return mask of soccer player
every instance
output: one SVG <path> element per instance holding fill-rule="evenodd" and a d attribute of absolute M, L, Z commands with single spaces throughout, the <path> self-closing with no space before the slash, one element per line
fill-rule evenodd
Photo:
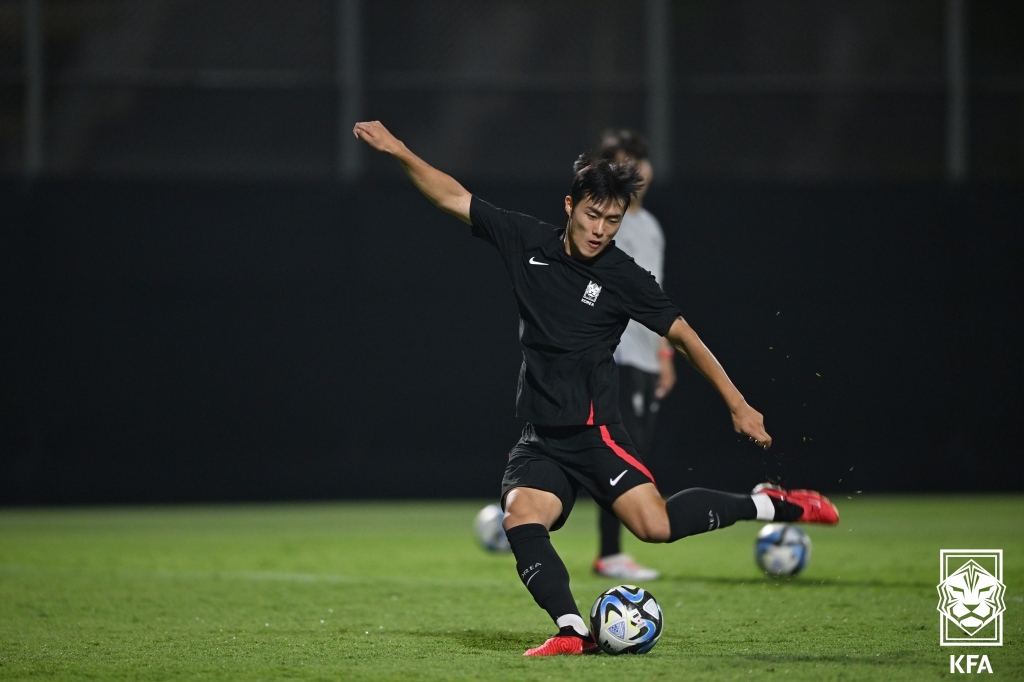
<path fill-rule="evenodd" d="M 499 209 L 470 194 L 460 183 L 417 157 L 378 121 L 355 123 L 353 135 L 398 160 L 415 186 L 438 207 L 472 226 L 472 234 L 496 246 L 509 275 L 520 314 L 520 338 L 524 358 L 518 384 L 517 415 L 528 422 L 518 443 L 511 449 L 502 484 L 503 525 L 515 556 L 518 575 L 538 605 L 552 617 L 559 632 L 525 656 L 592 653 L 598 649 L 571 595 L 569 574 L 550 542 L 549 531 L 559 529 L 569 516 L 579 488 L 584 487 L 601 507 L 611 510 L 637 538 L 647 542 L 669 542 L 745 520 L 838 523 L 838 510 L 818 492 L 761 486 L 744 495 L 697 488 L 683 490 L 665 501 L 621 424 L 617 401 L 618 380 L 613 353 L 630 318 L 667 339 L 718 390 L 730 412 L 734 429 L 762 448 L 772 445 L 761 415 L 747 403 L 720 365 L 651 276 L 611 241 L 642 181 L 635 166 L 581 157 L 575 164 L 571 191 L 564 201 L 568 222 L 561 230 L 531 217 Z"/>
<path fill-rule="evenodd" d="M 637 450 L 645 458 L 649 453 L 660 402 L 672 389 L 676 380 L 671 343 L 632 319 L 628 324 L 613 357 L 619 367 L 619 408 L 623 426 Z M 600 152 L 601 157 L 616 163 L 630 162 L 636 165 L 643 182 L 622 218 L 615 242 L 617 247 L 633 258 L 636 264 L 649 271 L 662 287 L 665 240 L 660 224 L 654 216 L 641 205 L 654 175 L 646 139 L 636 131 L 622 130 L 605 133 Z M 638 564 L 633 557 L 621 550 L 621 522 L 611 512 L 601 508 L 599 512 L 600 550 L 592 568 L 598 575 L 634 582 L 657 579 L 658 571 Z"/>

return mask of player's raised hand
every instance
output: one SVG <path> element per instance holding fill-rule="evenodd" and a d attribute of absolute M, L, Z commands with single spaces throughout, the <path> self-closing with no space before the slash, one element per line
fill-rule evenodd
<path fill-rule="evenodd" d="M 450 176 L 432 167 L 413 153 L 378 121 L 357 122 L 352 131 L 356 138 L 364 141 L 377 150 L 392 155 L 401 165 L 416 187 L 438 207 L 455 216 L 467 224 L 471 224 L 470 211 L 472 196 L 465 188 Z"/>
<path fill-rule="evenodd" d="M 750 441 L 766 450 L 771 446 L 772 440 L 770 436 L 764 429 L 763 415 L 744 402 L 741 406 L 732 412 L 732 418 L 735 431 L 748 436 Z"/>
<path fill-rule="evenodd" d="M 353 129 L 353 133 L 356 138 L 367 142 L 370 146 L 379 151 L 387 153 L 396 153 L 403 145 L 378 121 L 372 121 L 370 122 L 360 122 L 356 123 Z"/>

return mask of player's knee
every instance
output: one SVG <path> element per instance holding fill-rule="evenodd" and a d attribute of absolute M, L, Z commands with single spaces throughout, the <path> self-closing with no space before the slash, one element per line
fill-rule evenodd
<path fill-rule="evenodd" d="M 514 489 L 507 494 L 505 501 L 505 515 L 502 525 L 506 531 L 514 527 L 527 524 L 540 524 L 550 528 L 561 512 L 561 502 L 553 494 L 541 491 Z"/>
<path fill-rule="evenodd" d="M 670 522 L 663 499 L 653 485 L 644 485 L 635 488 L 622 495 L 615 503 L 614 509 L 616 514 L 636 537 L 644 542 L 657 543 L 669 541 L 671 534 Z"/>
<path fill-rule="evenodd" d="M 536 513 L 528 513 L 524 514 L 506 514 L 502 524 L 505 531 L 515 527 L 530 524 L 538 524 L 550 529 L 553 525 L 557 515 L 552 518 L 551 515 Z"/>
<path fill-rule="evenodd" d="M 521 525 L 532 523 L 542 523 L 541 515 L 525 510 L 521 511 L 517 510 L 507 510 L 502 523 L 503 528 L 507 531 L 511 528 Z"/>
<path fill-rule="evenodd" d="M 667 517 L 664 520 L 660 519 L 650 519 L 640 523 L 634 534 L 642 541 L 650 543 L 663 543 L 668 541 L 670 537 L 670 528 Z"/>
<path fill-rule="evenodd" d="M 634 519 L 630 529 L 638 539 L 645 542 L 654 543 L 668 542 L 671 533 L 669 519 L 663 510 L 653 509 L 639 515 Z"/>

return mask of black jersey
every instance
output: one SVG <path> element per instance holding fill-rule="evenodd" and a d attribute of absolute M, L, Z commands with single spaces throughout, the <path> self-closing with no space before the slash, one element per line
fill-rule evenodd
<path fill-rule="evenodd" d="M 590 262 L 577 261 L 565 252 L 565 231 L 531 217 L 499 209 L 473 196 L 470 211 L 473 235 L 488 241 L 497 248 L 509 274 L 520 317 L 520 340 L 524 354 L 517 390 L 517 415 L 535 424 L 557 426 L 616 423 L 621 421 L 618 410 L 618 369 L 612 355 L 630 319 L 634 319 L 663 337 L 680 314 L 652 276 L 612 243 Z"/>

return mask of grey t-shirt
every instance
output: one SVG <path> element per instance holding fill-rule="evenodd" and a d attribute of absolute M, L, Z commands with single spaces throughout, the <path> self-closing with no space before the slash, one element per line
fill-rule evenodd
<path fill-rule="evenodd" d="M 659 284 L 663 286 L 664 236 L 660 225 L 654 216 L 642 207 L 638 212 L 627 211 L 623 218 L 620 228 L 615 237 L 615 243 L 620 249 L 633 258 L 638 265 L 651 272 Z M 661 370 L 658 355 L 660 345 L 659 336 L 642 325 L 631 320 L 621 338 L 621 341 L 613 356 L 617 364 L 631 366 L 647 372 L 657 373 Z"/>

